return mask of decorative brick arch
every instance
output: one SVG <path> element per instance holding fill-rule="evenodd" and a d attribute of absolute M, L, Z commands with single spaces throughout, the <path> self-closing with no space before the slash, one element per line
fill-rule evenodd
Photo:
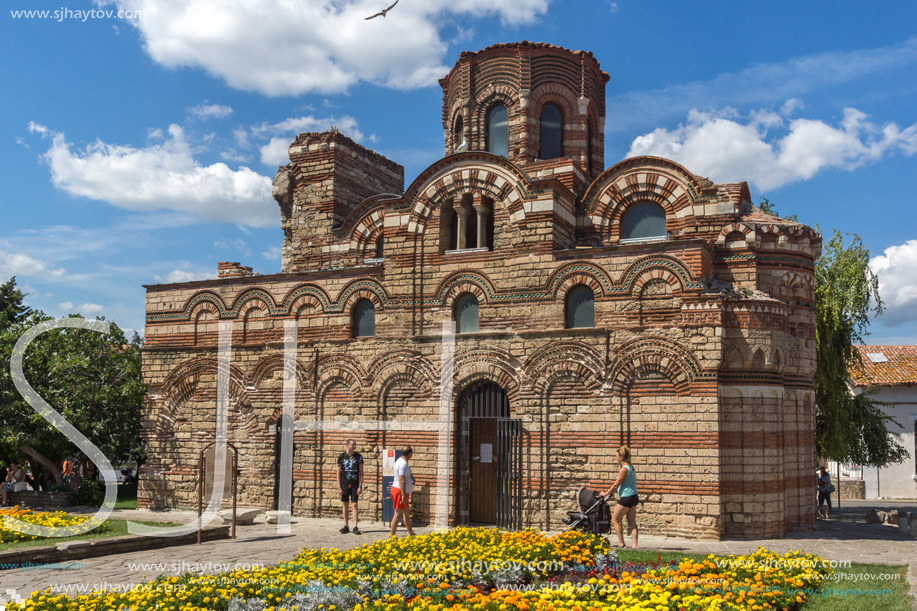
<path fill-rule="evenodd" d="M 285 369 L 285 356 L 282 354 L 274 354 L 261 359 L 256 365 L 252 371 L 250 378 L 253 387 L 257 388 L 276 371 Z M 307 391 L 311 390 L 314 364 L 310 362 L 308 366 L 303 365 L 298 359 L 295 363 L 295 373 L 297 381 L 297 389 L 301 391 Z"/>
<path fill-rule="evenodd" d="M 488 276 L 484 273 L 470 270 L 463 270 L 451 274 L 444 278 L 435 292 L 434 301 L 443 307 L 447 306 L 451 307 L 457 297 L 464 293 L 470 293 L 475 295 L 480 303 L 488 303 L 494 300 L 496 296 L 496 288 Z"/>
<path fill-rule="evenodd" d="M 775 248 L 784 248 L 787 243 L 787 236 L 782 226 L 774 224 L 758 225 L 755 234 L 755 247 L 762 248 L 765 242 L 773 241 Z"/>
<path fill-rule="evenodd" d="M 529 180 L 506 159 L 489 153 L 477 152 L 457 154 L 452 163 L 444 166 L 417 186 L 410 188 L 416 193 L 410 201 L 410 217 L 407 231 L 423 235 L 434 210 L 442 209 L 446 201 L 450 203 L 462 195 L 471 193 L 493 200 L 495 214 L 501 207 L 509 217 L 510 223 L 519 223 L 525 219 L 525 212 L 522 205 L 524 197 L 524 190 Z"/>
<path fill-rule="evenodd" d="M 732 223 L 723 227 L 718 236 L 715 242 L 718 247 L 726 247 L 730 241 L 730 237 L 734 234 L 739 233 L 744 236 L 744 246 L 749 247 L 755 243 L 755 231 L 753 227 L 743 223 Z"/>
<path fill-rule="evenodd" d="M 438 376 L 432 364 L 420 354 L 409 350 L 401 350 L 387 353 L 375 360 L 369 371 L 372 391 L 381 412 L 391 388 L 401 385 L 407 385 L 415 389 L 419 396 L 427 396 L 434 391 L 438 382 Z"/>
<path fill-rule="evenodd" d="M 525 370 L 531 388 L 537 397 L 545 397 L 549 391 L 554 380 L 564 377 L 572 377 L 582 382 L 586 388 L 599 388 L 604 381 L 604 365 L 601 357 L 589 345 L 575 341 L 566 341 L 546 345 L 534 353 L 525 364 Z"/>
<path fill-rule="evenodd" d="M 494 348 L 473 348 L 456 353 L 454 361 L 454 396 L 458 396 L 464 388 L 476 381 L 486 379 L 497 383 L 507 394 L 511 401 L 518 396 L 519 390 L 525 380 L 523 368 L 520 362 L 508 352 Z"/>
<path fill-rule="evenodd" d="M 320 401 L 324 401 L 328 389 L 336 384 L 340 384 L 348 388 L 351 394 L 355 397 L 361 396 L 368 383 L 366 372 L 357 359 L 344 353 L 333 353 L 326 355 L 320 356 L 318 364 L 317 384 L 314 390 L 314 395 Z"/>
<path fill-rule="evenodd" d="M 583 284 L 591 288 L 596 296 L 606 296 L 614 291 L 614 284 L 610 276 L 603 267 L 595 263 L 587 261 L 577 261 L 560 266 L 547 281 L 548 292 L 555 301 L 561 295 L 565 295 L 574 285 Z"/>
<path fill-rule="evenodd" d="M 569 153 L 577 146 L 571 136 L 578 131 L 567 129 L 568 125 L 580 125 L 582 117 L 579 111 L 577 96 L 566 87 L 558 84 L 546 84 L 538 86 L 531 94 L 528 106 L 531 129 L 528 138 L 536 152 L 541 143 L 541 116 L 544 105 L 555 104 L 561 111 L 563 117 L 562 128 L 562 143 L 564 157 L 572 157 Z"/>
<path fill-rule="evenodd" d="M 313 284 L 305 284 L 294 288 L 284 297 L 281 306 L 282 310 L 289 316 L 295 316 L 299 309 L 304 305 L 308 304 L 317 309 L 319 313 L 323 313 L 331 308 L 332 301 L 324 289 L 317 285 Z"/>
<path fill-rule="evenodd" d="M 380 310 L 384 310 L 389 300 L 387 293 L 383 285 L 374 278 L 354 280 L 342 289 L 339 293 L 332 311 L 341 312 L 345 312 L 350 311 L 355 303 L 361 299 L 368 299 Z"/>
<path fill-rule="evenodd" d="M 212 372 L 216 375 L 218 368 L 218 360 L 212 357 L 198 357 L 177 365 L 167 376 L 160 387 L 160 391 L 155 399 L 161 403 L 156 419 L 156 427 L 161 431 L 172 431 L 174 423 L 184 404 L 194 396 L 201 377 L 204 373 Z M 251 416 L 250 410 L 245 410 L 242 406 L 251 406 L 251 400 L 248 392 L 253 389 L 243 371 L 237 366 L 230 364 L 229 387 L 230 406 L 239 406 L 239 413 L 242 421 Z M 230 417 L 234 416 L 230 411 Z"/>
<path fill-rule="evenodd" d="M 374 210 L 368 212 L 356 222 L 347 236 L 350 242 L 350 251 L 355 253 L 362 258 L 375 258 L 375 246 L 378 240 L 384 236 L 384 206 L 380 206 Z"/>
<path fill-rule="evenodd" d="M 515 138 L 512 132 L 512 125 L 514 121 L 519 119 L 522 112 L 518 91 L 513 85 L 491 84 L 482 88 L 478 91 L 470 121 L 473 126 L 471 133 L 476 150 L 487 151 L 487 128 L 488 116 L 492 108 L 498 105 L 504 105 L 507 110 L 509 125 L 509 147 L 511 157 L 514 144 L 518 146 L 519 140 L 518 134 Z"/>
<path fill-rule="evenodd" d="M 618 284 L 626 294 L 638 295 L 647 282 L 660 279 L 664 281 L 673 289 L 679 292 L 694 290 L 698 291 L 703 288 L 700 282 L 695 281 L 690 271 L 684 263 L 677 258 L 665 255 L 650 255 L 634 262 L 624 271 Z"/>
<path fill-rule="evenodd" d="M 263 305 L 262 309 L 265 311 L 266 316 L 270 316 L 274 314 L 283 314 L 282 309 L 278 307 L 272 295 L 266 290 L 259 288 L 251 288 L 240 294 L 234 301 L 231 309 L 229 313 L 230 317 L 237 318 L 251 307 L 249 303 L 253 301 L 260 301 Z"/>
<path fill-rule="evenodd" d="M 667 228 L 676 230 L 693 222 L 693 205 L 704 199 L 697 193 L 708 185 L 673 161 L 654 157 L 635 157 L 623 161 L 603 172 L 592 184 L 582 198 L 584 215 L 605 243 L 617 243 L 620 239 L 620 222 L 627 210 L 636 203 L 651 202 L 658 204 L 665 210 Z"/>
<path fill-rule="evenodd" d="M 225 318 L 230 317 L 227 307 L 220 296 L 208 290 L 205 290 L 195 294 L 187 301 L 180 312 L 166 317 L 158 316 L 153 318 L 147 317 L 147 321 L 172 320 L 193 320 L 192 314 L 196 315 L 198 306 L 203 303 L 210 303 L 215 310 L 218 318 Z"/>
<path fill-rule="evenodd" d="M 625 343 L 619 347 L 606 379 L 606 383 L 616 395 L 625 395 L 630 384 L 643 373 L 657 373 L 667 378 L 674 385 L 677 395 L 682 396 L 689 394 L 691 386 L 702 370 L 701 365 L 689 349 L 672 340 L 656 336 L 638 338 Z"/>
<path fill-rule="evenodd" d="M 253 338 L 252 333 L 253 329 L 249 328 L 251 319 L 260 319 L 266 324 L 271 324 L 267 322 L 271 316 L 271 309 L 269 305 L 262 300 L 260 296 L 255 296 L 246 300 L 239 306 L 238 317 L 242 322 L 241 337 L 243 343 L 249 343 Z M 252 312 L 260 312 L 260 316 L 253 316 Z"/>

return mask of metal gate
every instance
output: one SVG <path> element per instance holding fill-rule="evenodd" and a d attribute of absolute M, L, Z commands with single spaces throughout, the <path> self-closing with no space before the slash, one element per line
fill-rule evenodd
<path fill-rule="evenodd" d="M 505 418 L 499 418 L 498 423 L 498 458 L 497 471 L 498 485 L 497 508 L 497 527 L 512 530 L 520 530 L 522 526 L 522 476 L 521 472 L 522 458 L 522 445 L 521 441 L 522 431 L 521 420 Z"/>
<path fill-rule="evenodd" d="M 495 457 L 497 476 L 497 527 L 508 529 L 521 529 L 521 456 L 521 421 L 509 418 L 509 400 L 504 390 L 493 381 L 479 381 L 466 388 L 459 397 L 456 411 L 458 436 L 456 456 L 457 464 L 456 498 L 459 524 L 470 523 L 470 469 L 471 465 L 470 418 L 492 418 L 498 420 L 498 443 Z"/>

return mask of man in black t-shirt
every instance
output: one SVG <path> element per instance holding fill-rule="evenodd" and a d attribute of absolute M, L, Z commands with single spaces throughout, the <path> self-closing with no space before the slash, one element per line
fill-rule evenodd
<path fill-rule="evenodd" d="M 363 459 L 362 455 L 356 452 L 356 441 L 351 439 L 346 442 L 346 451 L 340 454 L 337 460 L 339 485 L 343 507 L 344 527 L 340 529 L 341 534 L 351 532 L 348 525 L 349 515 L 349 505 L 353 503 L 353 516 L 354 526 L 352 532 L 356 534 L 362 534 L 357 525 L 358 519 L 358 510 L 357 505 L 358 497 L 361 493 L 364 474 Z"/>

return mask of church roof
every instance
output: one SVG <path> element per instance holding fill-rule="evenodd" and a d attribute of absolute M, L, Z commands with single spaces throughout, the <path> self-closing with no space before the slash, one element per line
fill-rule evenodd
<path fill-rule="evenodd" d="M 859 351 L 862 360 L 862 368 L 855 368 L 851 375 L 855 386 L 896 386 L 917 384 L 917 345 L 860 345 L 853 347 Z"/>

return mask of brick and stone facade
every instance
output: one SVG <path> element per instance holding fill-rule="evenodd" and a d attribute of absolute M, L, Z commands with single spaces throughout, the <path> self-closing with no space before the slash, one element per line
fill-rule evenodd
<path fill-rule="evenodd" d="M 144 373 L 148 391 L 143 429 L 151 457 L 140 490 L 141 506 L 193 506 L 197 499 L 196 474 L 199 449 L 215 437 L 218 323 L 232 322 L 228 437 L 240 450 L 240 504 L 272 508 L 276 493 L 277 426 L 284 392 L 284 327 L 297 332 L 295 420 L 431 422 L 440 418 L 442 323 L 453 319 L 456 299 L 470 293 L 479 303 L 479 331 L 456 335 L 452 380 L 453 450 L 466 438 L 459 397 L 477 381 L 495 382 L 509 397 L 509 417 L 522 422 L 522 513 L 524 526 L 557 529 L 581 484 L 604 490 L 617 473 L 614 448 L 632 446 L 640 494 L 639 521 L 648 532 L 692 537 L 771 536 L 814 525 L 813 469 L 815 464 L 813 386 L 815 359 L 813 267 L 822 239 L 812 228 L 761 213 L 753 207 L 746 183 L 715 184 L 666 159 L 634 157 L 602 170 L 605 74 L 590 54 L 525 41 L 464 54 L 442 83 L 446 154 L 404 189 L 402 167 L 335 132 L 298 135 L 273 183 L 284 232 L 282 273 L 262 277 L 235 263 L 221 264 L 218 280 L 148 287 Z M 438 491 L 436 429 L 297 430 L 294 440 L 294 514 L 339 516 L 335 460 L 346 439 L 354 436 L 368 461 L 364 513 L 381 518 L 381 449 L 414 445 L 415 515 L 430 516 Z M 625 239 L 621 221 L 632 206 L 650 201 L 664 209 L 666 235 L 644 240 Z M 564 111 L 563 158 L 537 160 L 540 106 L 550 101 Z M 509 158 L 486 153 L 486 111 L 495 102 L 509 109 Z M 566 329 L 564 296 L 581 284 L 594 294 L 594 327 Z M 458 458 L 452 460 L 448 490 L 451 521 L 468 521 L 458 509 L 473 494 Z M 375 336 L 353 337 L 353 307 L 366 298 L 375 308 Z M 466 150 L 457 153 L 455 120 L 461 114 Z"/>

